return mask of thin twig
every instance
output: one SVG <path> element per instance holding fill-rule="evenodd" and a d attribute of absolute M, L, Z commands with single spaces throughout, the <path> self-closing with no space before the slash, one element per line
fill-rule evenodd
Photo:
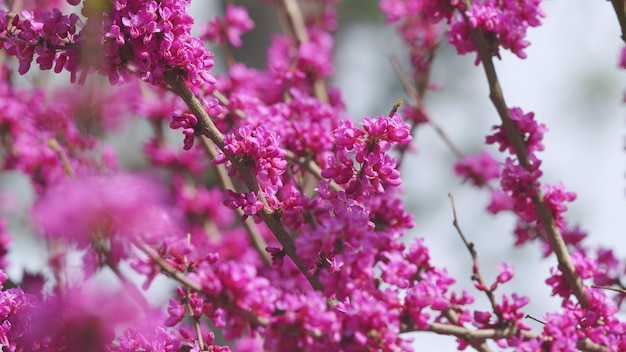
<path fill-rule="evenodd" d="M 626 294 L 626 290 L 624 289 L 607 286 L 591 285 L 590 288 L 600 289 L 612 291 L 622 294 Z"/>
<path fill-rule="evenodd" d="M 191 280 L 183 273 L 175 269 L 156 253 L 151 247 L 146 244 L 142 243 L 137 243 L 136 246 L 147 255 L 153 261 L 167 274 L 173 279 L 183 285 L 190 288 L 195 291 L 202 292 L 202 286 L 199 284 Z"/>
<path fill-rule="evenodd" d="M 505 101 L 492 59 L 492 52 L 482 31 L 471 27 L 466 14 L 462 13 L 471 36 L 475 44 L 489 84 L 490 97 L 500 117 L 503 127 L 521 165 L 528 170 L 531 165 L 523 137 L 511 119 L 508 107 Z M 562 236 L 556 226 L 552 213 L 545 203 L 541 191 L 537 188 L 531 197 L 538 219 L 545 231 L 551 246 L 558 260 L 559 267 L 573 293 L 582 307 L 586 308 L 588 304 L 581 278 L 576 271 Z M 463 5 L 467 8 L 471 8 L 470 0 L 463 0 Z"/>
<path fill-rule="evenodd" d="M 527 319 L 530 319 L 534 321 L 543 325 L 547 324 L 546 323 L 528 314 L 524 317 Z"/>
<path fill-rule="evenodd" d="M 47 49 L 51 49 L 59 51 L 64 50 L 77 50 L 81 48 L 81 46 L 75 44 L 67 43 L 60 45 L 50 43 L 46 40 L 40 36 L 39 40 L 34 42 L 22 39 L 23 38 L 14 37 L 16 42 L 23 44 L 30 47 L 43 47 L 45 42 L 45 46 Z M 4 37 L 0 37 L 0 42 L 6 42 L 11 38 Z"/>
<path fill-rule="evenodd" d="M 187 286 L 184 291 L 185 291 L 185 306 L 193 320 L 194 324 L 194 328 L 198 341 L 199 346 L 203 351 L 206 347 L 203 340 L 201 328 L 200 323 L 200 317 L 195 316 L 190 300 L 190 290 Z"/>
<path fill-rule="evenodd" d="M 224 136 L 213 123 L 201 102 L 193 93 L 179 75 L 171 71 L 167 71 L 163 77 L 164 81 L 171 86 L 174 91 L 183 99 L 191 111 L 198 118 L 198 132 L 210 138 L 215 144 L 224 154 L 234 166 L 249 190 L 257 194 L 259 198 L 264 204 L 264 209 L 257 214 L 266 224 L 281 244 L 285 252 L 292 260 L 307 279 L 315 290 L 322 290 L 323 287 L 319 281 L 316 275 L 309 274 L 307 266 L 302 263 L 301 259 L 297 255 L 294 241 L 281 222 L 278 214 L 271 210 L 265 198 L 262 194 L 261 189 L 255 174 L 251 165 L 247 164 L 240 158 L 229 153 L 224 147 Z"/>
<path fill-rule="evenodd" d="M 453 225 L 457 231 L 462 240 L 469 252 L 472 258 L 473 264 L 473 280 L 475 281 L 484 288 L 484 291 L 488 298 L 494 312 L 498 317 L 499 321 L 503 320 L 501 313 L 497 307 L 497 303 L 494 295 L 492 290 L 486 284 L 482 275 L 478 258 L 478 256 L 473 243 L 468 242 L 462 231 L 458 222 L 454 200 L 454 197 L 452 193 L 448 193 L 453 213 Z"/>
<path fill-rule="evenodd" d="M 67 177 L 72 178 L 75 176 L 75 172 L 70 162 L 65 153 L 62 152 L 58 143 L 57 139 L 51 138 L 53 139 L 48 140 L 48 146 L 54 151 L 61 162 L 64 172 Z"/>
<path fill-rule="evenodd" d="M 499 329 L 482 329 L 472 330 L 464 327 L 446 324 L 436 323 L 432 323 L 427 330 L 409 330 L 412 331 L 428 331 L 446 335 L 452 335 L 467 341 L 473 341 L 491 339 L 507 339 L 516 336 L 522 336 L 525 340 L 534 339 L 538 339 L 546 341 L 553 340 L 549 337 L 545 337 L 539 334 L 529 331 L 520 329 L 514 326 L 511 326 Z M 582 351 L 597 352 L 607 352 L 606 347 L 593 342 L 587 338 L 577 341 L 577 348 Z M 404 330 L 402 332 L 410 332 Z"/>

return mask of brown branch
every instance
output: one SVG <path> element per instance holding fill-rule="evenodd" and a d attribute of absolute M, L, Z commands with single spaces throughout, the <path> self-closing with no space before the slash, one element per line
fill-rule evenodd
<path fill-rule="evenodd" d="M 39 37 L 37 41 L 30 41 L 15 37 L 15 41 L 31 47 L 37 47 L 41 46 L 45 43 L 47 48 L 59 51 L 64 50 L 77 50 L 81 48 L 81 46 L 74 44 L 68 42 L 68 43 L 62 45 L 58 45 L 50 43 L 42 37 Z M 10 38 L 4 37 L 0 37 L 0 42 L 5 42 Z"/>
<path fill-rule="evenodd" d="M 205 109 L 202 103 L 189 88 L 179 74 L 173 71 L 166 71 L 163 76 L 163 81 L 171 87 L 172 91 L 182 98 L 188 107 L 198 120 L 197 130 L 200 135 L 204 135 L 211 139 L 220 150 L 224 150 L 223 134 L 219 131 L 212 121 Z"/>
<path fill-rule="evenodd" d="M 203 291 L 201 285 L 191 280 L 183 273 L 177 270 L 170 265 L 162 258 L 150 247 L 147 244 L 139 243 L 135 245 L 147 255 L 153 261 L 167 274 L 173 279 L 183 285 L 195 291 L 199 292 Z"/>
<path fill-rule="evenodd" d="M 610 291 L 616 292 L 622 294 L 626 294 L 626 290 L 621 288 L 616 288 L 608 286 L 591 285 L 590 287 L 597 289 L 609 290 Z"/>
<path fill-rule="evenodd" d="M 478 351 L 483 352 L 490 352 L 491 350 L 484 341 L 478 341 L 477 339 L 471 338 L 468 336 L 460 336 L 454 335 L 462 339 L 469 344 Z M 453 325 L 448 325 L 446 326 L 456 327 L 464 329 L 459 321 L 457 313 L 454 309 L 448 308 L 443 312 L 446 317 Z M 438 325 L 444 325 L 443 323 Z"/>
<path fill-rule="evenodd" d="M 290 31 L 292 34 L 296 42 L 296 47 L 298 47 L 309 40 L 309 36 L 305 24 L 303 15 L 297 0 L 281 0 L 279 6 L 279 16 L 283 17 L 279 20 L 282 24 L 287 23 Z M 311 84 L 315 95 L 322 103 L 328 103 L 329 100 L 326 85 L 323 79 L 316 78 Z"/>
<path fill-rule="evenodd" d="M 471 330 L 463 327 L 452 325 L 437 323 L 432 323 L 426 331 L 434 332 L 440 334 L 455 336 L 469 342 L 470 341 L 493 339 L 505 339 L 520 335 L 525 339 L 541 339 L 549 341 L 551 339 L 538 334 L 512 326 L 499 329 L 483 329 Z M 587 338 L 577 341 L 577 348 L 583 351 L 596 352 L 606 352 L 607 350 L 604 346 L 597 344 Z"/>
<path fill-rule="evenodd" d="M 177 270 L 170 265 L 151 248 L 145 244 L 140 243 L 136 245 L 140 249 L 166 273 L 173 279 L 185 286 L 197 292 L 203 292 L 201 285 L 191 280 L 183 273 Z M 269 322 L 266 318 L 258 317 L 247 311 L 245 311 L 235 306 L 230 302 L 219 302 L 227 308 L 244 317 L 252 324 L 259 326 L 265 326 L 269 324 Z"/>
<path fill-rule="evenodd" d="M 199 347 L 203 350 L 207 347 L 206 346 L 203 340 L 201 328 L 200 323 L 200 317 L 195 316 L 190 301 L 190 290 L 187 286 L 184 291 L 185 291 L 185 308 L 187 309 L 188 313 L 192 318 L 195 332 L 198 340 Z"/>
<path fill-rule="evenodd" d="M 517 335 L 521 335 L 526 339 L 539 339 L 543 336 L 532 332 L 520 329 L 514 326 L 511 326 L 500 329 L 482 329 L 472 330 L 459 326 L 437 323 L 432 323 L 427 331 L 448 335 L 453 335 L 467 341 L 493 339 L 506 339 Z"/>
<path fill-rule="evenodd" d="M 281 0 L 280 4 L 286 13 L 289 26 L 296 40 L 298 47 L 301 43 L 309 41 L 309 39 L 304 20 L 302 13 L 298 4 L 296 0 Z"/>
<path fill-rule="evenodd" d="M 70 162 L 65 153 L 62 152 L 58 143 L 56 139 L 53 138 L 48 140 L 48 145 L 55 153 L 61 162 L 64 172 L 67 177 L 72 178 L 75 176 L 75 172 Z"/>
<path fill-rule="evenodd" d="M 482 31 L 473 28 L 469 25 L 467 15 L 462 13 L 471 36 L 475 44 L 489 84 L 490 97 L 500 117 L 503 127 L 521 165 L 528 170 L 530 166 L 530 162 L 523 137 L 511 119 L 494 66 L 492 58 L 492 52 Z M 537 189 L 534 195 L 530 196 L 534 205 L 537 216 L 557 257 L 560 269 L 581 306 L 585 309 L 588 305 L 581 278 L 576 271 L 562 236 L 557 228 L 552 214 L 544 201 L 541 190 Z M 462 0 L 465 8 L 471 8 L 470 0 Z"/>
<path fill-rule="evenodd" d="M 494 312 L 498 317 L 499 320 L 502 321 L 502 316 L 500 312 L 497 308 L 497 303 L 493 292 L 486 284 L 481 272 L 479 263 L 478 256 L 473 243 L 468 242 L 462 231 L 458 222 L 454 200 L 454 197 L 452 193 L 448 193 L 453 213 L 453 225 L 458 233 L 469 252 L 472 258 L 473 264 L 473 274 L 472 279 L 477 282 L 485 288 L 485 293 L 487 296 Z"/>
<path fill-rule="evenodd" d="M 259 232 L 258 228 L 254 222 L 253 218 L 248 217 L 243 221 L 243 225 L 246 230 L 247 235 L 250 242 L 266 266 L 272 266 L 271 257 L 265 249 L 267 244 Z M 236 191 L 236 190 L 223 164 L 214 165 L 217 178 L 222 190 L 231 190 Z M 205 149 L 211 158 L 214 159 L 217 155 L 215 148 L 215 146 L 211 140 L 201 135 L 200 139 Z M 244 215 L 242 209 L 236 207 L 235 211 L 237 216 L 241 219 Z"/>
<path fill-rule="evenodd" d="M 626 41 L 626 1 L 622 0 L 611 0 L 611 2 L 615 11 L 617 17 L 621 28 L 621 38 L 625 43 Z"/>
<path fill-rule="evenodd" d="M 607 352 L 607 348 L 603 346 L 593 342 L 587 338 L 586 339 L 580 340 L 577 343 L 577 348 L 582 351 L 595 352 Z"/>
<path fill-rule="evenodd" d="M 232 155 L 224 149 L 224 136 L 213 123 L 201 102 L 193 93 L 179 75 L 171 71 L 167 71 L 163 77 L 164 81 L 184 100 L 188 107 L 198 120 L 198 124 L 197 128 L 199 133 L 206 136 L 211 139 L 230 161 L 236 169 L 250 191 L 255 192 L 264 204 L 264 209 L 257 214 L 266 224 L 273 233 L 282 246 L 284 251 L 292 260 L 307 279 L 315 290 L 320 290 L 323 288 L 317 277 L 309 274 L 308 269 L 297 255 L 294 241 L 281 222 L 278 215 L 271 210 L 262 194 L 258 181 L 251 165 L 246 164 L 242 159 Z"/>

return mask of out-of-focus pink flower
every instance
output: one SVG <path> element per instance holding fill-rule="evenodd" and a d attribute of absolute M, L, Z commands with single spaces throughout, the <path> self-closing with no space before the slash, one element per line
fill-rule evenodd
<path fill-rule="evenodd" d="M 39 346 L 40 351 L 104 351 L 112 343 L 116 335 L 115 329 L 125 329 L 130 327 L 141 330 L 153 329 L 155 322 L 159 322 L 162 318 L 159 313 L 147 307 L 139 307 L 126 293 L 104 290 L 100 287 L 74 287 L 69 289 L 65 296 L 50 296 L 40 302 L 33 302 L 19 312 L 21 319 L 15 320 L 17 331 L 24 331 L 22 335 L 16 338 L 18 346 Z"/>
<path fill-rule="evenodd" d="M 126 174 L 87 176 L 64 180 L 50 187 L 36 202 L 33 208 L 33 215 L 44 236 L 75 243 L 84 248 L 93 243 L 102 244 L 102 241 L 140 236 L 145 240 L 159 238 L 175 230 L 172 212 L 166 205 L 166 192 L 155 180 L 145 176 Z"/>
<path fill-rule="evenodd" d="M 465 180 L 463 181 L 471 181 L 472 184 L 479 187 L 486 185 L 490 180 L 495 179 L 500 175 L 500 163 L 492 157 L 488 152 L 484 151 L 479 154 L 468 156 L 456 163 L 454 167 L 455 172 Z"/>
<path fill-rule="evenodd" d="M 224 19 L 217 17 L 211 20 L 202 35 L 202 39 L 207 40 L 216 40 L 219 44 L 228 41 L 233 47 L 241 47 L 243 43 L 240 36 L 253 29 L 254 23 L 250 18 L 245 7 L 240 6 L 228 5 L 225 10 Z"/>

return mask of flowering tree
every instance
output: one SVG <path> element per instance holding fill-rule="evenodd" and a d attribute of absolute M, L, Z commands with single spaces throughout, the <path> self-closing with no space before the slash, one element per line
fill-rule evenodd
<path fill-rule="evenodd" d="M 214 337 L 219 332 L 239 351 L 411 351 L 414 345 L 406 333 L 418 331 L 449 335 L 461 349 L 539 351 L 626 351 L 626 324 L 615 316 L 624 293 L 624 262 L 607 249 L 595 250 L 585 243 L 586 235 L 563 216 L 575 195 L 560 185 L 542 184 L 540 151 L 546 127 L 530 111 L 507 105 L 493 62 L 505 49 L 525 59 L 526 29 L 541 25 L 540 0 L 381 0 L 379 6 L 409 48 L 411 67 L 404 68 L 394 56 L 391 60 L 410 99 L 389 104 L 390 114 L 354 120 L 344 116 L 340 91 L 325 84 L 333 72 L 333 32 L 337 25 L 334 0 L 316 1 L 272 0 L 285 33 L 272 37 L 265 69 L 253 69 L 233 59 L 232 48 L 243 45 L 241 36 L 255 27 L 245 8 L 228 3 L 224 14 L 203 25 L 200 36 L 191 35 L 190 0 L 7 0 L 0 16 L 0 39 L 3 43 L 0 89 L 0 138 L 3 170 L 18 170 L 29 177 L 37 196 L 30 215 L 35 230 L 49 246 L 51 275 L 25 274 L 20 284 L 0 270 L 0 343 L 3 351 L 227 351 Z M 529 298 L 497 291 L 514 276 L 513 266 L 503 263 L 494 283 L 483 278 L 474 245 L 466 238 L 454 215 L 454 225 L 471 258 L 474 287 L 458 292 L 450 287 L 456 280 L 431 262 L 428 248 L 420 237 L 406 244 L 400 240 L 415 223 L 400 199 L 402 159 L 410 149 L 415 128 L 432 124 L 459 159 L 453 169 L 462 180 L 491 194 L 490 213 L 514 213 L 516 246 L 537 240 L 558 263 L 544 281 L 561 300 L 561 309 L 535 318 L 541 328 L 529 327 L 524 310 Z M 504 155 L 465 155 L 429 116 L 422 96 L 432 87 L 428 76 L 436 50 L 447 39 L 460 54 L 470 53 L 484 70 L 499 120 L 485 140 Z M 122 170 L 105 136 L 119 133 L 122 120 L 147 119 L 153 132 L 143 145 L 147 162 L 143 170 Z M 13 78 L 38 68 L 61 74 L 57 80 L 73 83 L 48 89 L 39 84 L 19 87 Z M 154 306 L 144 292 L 161 275 L 175 283 L 167 307 Z M 100 270 L 113 271 L 122 289 L 111 290 L 90 283 Z M 205 44 L 221 44 L 227 74 L 212 74 L 214 56 Z M 626 2 L 612 1 L 626 41 Z M 2 256 L 11 248 L 6 222 L 1 221 Z M 484 311 L 474 305 L 475 295 L 486 295 L 491 309 Z M 183 133 L 175 145 L 167 142 L 167 128 Z M 141 288 L 128 278 L 131 269 L 145 278 Z M 3 256 L 0 266 L 5 269 L 10 264 Z M 80 265 L 69 264 L 78 254 Z M 626 68 L 626 50 L 620 64 Z"/>

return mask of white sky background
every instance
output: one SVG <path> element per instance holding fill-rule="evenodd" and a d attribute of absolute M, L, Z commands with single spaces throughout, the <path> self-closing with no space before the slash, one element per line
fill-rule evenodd
<path fill-rule="evenodd" d="M 528 38 L 532 44 L 526 51 L 529 59 L 523 60 L 503 52 L 503 60 L 495 63 L 507 103 L 535 113 L 538 120 L 546 124 L 549 130 L 545 138 L 546 151 L 538 155 L 543 159 L 544 183 L 562 181 L 567 189 L 578 193 L 578 198 L 570 207 L 566 217 L 570 223 L 578 223 L 590 233 L 586 243 L 613 248 L 622 258 L 626 258 L 626 174 L 624 144 L 626 112 L 622 99 L 626 86 L 625 73 L 617 68 L 621 42 L 617 20 L 609 2 L 596 0 L 544 1 L 542 6 L 547 16 L 542 27 L 529 29 Z M 457 290 L 466 289 L 476 296 L 482 308 L 490 310 L 484 297 L 474 290 L 470 281 L 471 259 L 451 224 L 452 216 L 447 193 L 454 192 L 460 223 L 468 239 L 476 244 L 484 276 L 490 284 L 497 274 L 495 266 L 505 261 L 516 266 L 516 275 L 513 281 L 501 287 L 502 292 L 516 292 L 533 298 L 525 311 L 540 319 L 546 312 L 558 310 L 559 302 L 549 297 L 549 288 L 543 283 L 556 261 L 553 257 L 542 260 L 538 245 L 512 248 L 514 219 L 511 215 L 493 217 L 483 210 L 489 201 L 489 194 L 461 183 L 452 171 L 453 155 L 431 128 L 427 126 L 419 129 L 415 141 L 418 151 L 406 157 L 402 171 L 407 209 L 415 215 L 416 228 L 409 235 L 424 237 L 431 250 L 433 262 L 448 269 L 452 276 L 458 279 Z M 367 23 L 343 27 L 337 34 L 335 86 L 341 87 L 348 115 L 356 118 L 386 114 L 399 97 L 406 97 L 386 57 L 392 51 L 406 63 L 406 54 L 394 30 L 378 24 Z M 486 80 L 482 67 L 473 65 L 474 55 L 456 56 L 453 48 L 446 44 L 434 63 L 432 79 L 443 84 L 441 92 L 429 92 L 426 100 L 428 112 L 466 153 L 479 152 L 485 136 L 499 119 L 489 100 Z M 9 259 L 12 263 L 33 269 L 41 265 L 45 259 L 41 246 L 22 236 L 14 245 L 23 249 L 12 253 Z M 415 337 L 422 350 L 456 351 L 454 338 L 419 332 Z M 1 188 L 13 187 L 26 190 L 23 206 L 29 203 L 28 187 L 12 175 L 4 175 L 0 181 Z M 197 14 L 203 3 L 195 1 L 191 13 Z M 13 228 L 19 227 L 20 219 L 12 219 Z M 528 321 L 537 332 L 542 327 Z M 20 268 L 14 268 L 14 276 Z"/>

